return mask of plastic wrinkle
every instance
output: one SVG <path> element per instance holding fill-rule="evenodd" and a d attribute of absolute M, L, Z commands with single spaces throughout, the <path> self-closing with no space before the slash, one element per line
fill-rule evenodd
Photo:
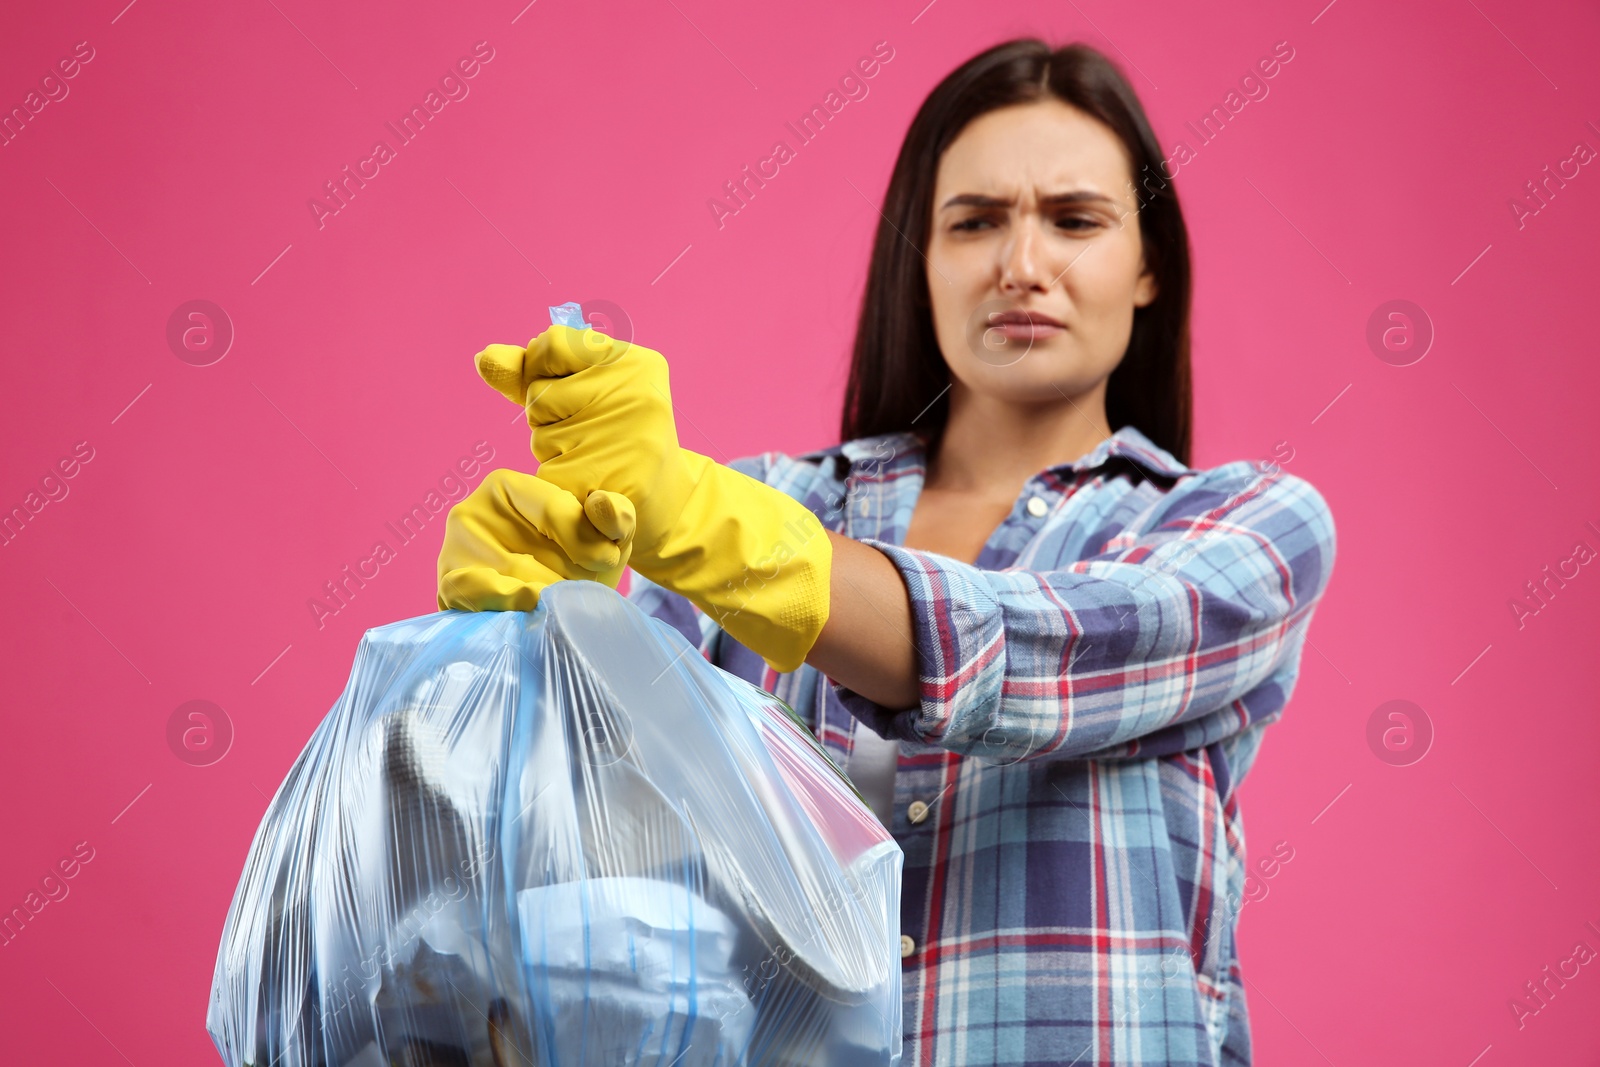
<path fill-rule="evenodd" d="M 347 686 L 290 769 L 253 838 L 218 953 L 206 1025 L 227 1067 L 485 1067 L 898 1065 L 901 1052 L 899 905 L 902 853 L 805 727 L 773 696 L 711 666 L 676 632 L 598 582 L 567 581 L 547 588 L 536 612 L 443 612 L 373 629 L 362 638 Z"/>
<path fill-rule="evenodd" d="M 560 305 L 549 307 L 551 325 L 562 325 L 581 330 L 589 329 L 590 325 L 585 320 L 581 304 L 569 301 Z"/>

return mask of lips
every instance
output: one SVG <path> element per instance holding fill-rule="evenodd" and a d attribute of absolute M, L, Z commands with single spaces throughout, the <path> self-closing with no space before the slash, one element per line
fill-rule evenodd
<path fill-rule="evenodd" d="M 989 322 L 983 332 L 983 346 L 991 352 L 1012 351 L 1018 345 L 1025 346 L 1023 351 L 1031 350 L 1034 344 L 1044 342 L 1068 330 L 1061 322 L 1041 312 L 1021 309 L 1012 309 L 989 314 Z"/>
<path fill-rule="evenodd" d="M 1041 312 L 1021 310 L 1012 310 L 990 315 L 990 326 L 1003 326 L 1008 325 L 1065 328 L 1063 323 Z"/>

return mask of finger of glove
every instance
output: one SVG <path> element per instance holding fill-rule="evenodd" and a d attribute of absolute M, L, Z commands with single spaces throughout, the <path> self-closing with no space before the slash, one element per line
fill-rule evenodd
<path fill-rule="evenodd" d="M 529 342 L 522 370 L 527 381 L 542 377 L 563 377 L 587 369 L 614 364 L 633 347 L 629 342 L 617 340 L 595 329 L 582 330 L 560 325 L 553 325 Z"/>
<path fill-rule="evenodd" d="M 527 348 L 501 344 L 491 344 L 475 355 L 475 367 L 486 383 L 516 403 L 524 403 L 530 386 L 536 378 L 560 378 L 586 369 L 615 364 L 631 346 L 628 342 L 615 340 L 597 330 L 578 330 L 567 326 L 553 325 L 530 342 Z"/>
<path fill-rule="evenodd" d="M 604 571 L 618 566 L 622 558 L 621 547 L 594 525 L 585 514 L 583 506 L 574 494 L 541 478 L 512 471 L 502 470 L 490 473 L 495 487 L 508 507 L 516 512 L 536 531 L 552 542 L 574 563 L 588 571 Z"/>
<path fill-rule="evenodd" d="M 437 566 L 441 596 L 446 595 L 445 576 L 470 571 L 494 572 L 513 582 L 539 586 L 566 579 L 599 579 L 615 587 L 620 577 L 621 567 L 597 573 L 576 565 L 554 541 L 537 533 L 525 534 L 526 539 L 514 548 L 508 547 L 503 536 L 488 535 L 476 524 L 469 521 L 448 528 Z"/>
<path fill-rule="evenodd" d="M 437 601 L 440 609 L 481 610 L 533 610 L 542 590 L 553 582 L 565 579 L 595 580 L 616 589 L 632 546 L 624 545 L 617 567 L 596 574 L 575 564 L 553 540 L 532 527 L 510 503 L 502 487 L 489 482 L 450 510 L 437 567 Z"/>
<path fill-rule="evenodd" d="M 486 383 L 515 403 L 522 404 L 525 398 L 524 366 L 526 351 L 522 347 L 500 344 L 491 344 L 475 355 L 475 365 L 480 376 Z"/>
<path fill-rule="evenodd" d="M 635 534 L 637 523 L 636 511 L 630 499 L 624 495 L 603 490 L 595 490 L 588 495 L 584 503 L 584 512 L 592 524 L 604 535 L 620 545 L 630 545 Z"/>
<path fill-rule="evenodd" d="M 495 470 L 469 496 L 451 508 L 447 516 L 444 540 L 439 559 L 439 573 L 478 564 L 518 577 L 521 567 L 537 562 L 563 577 L 588 576 L 589 571 L 573 562 L 562 547 L 547 534 L 536 528 L 517 506 L 514 496 L 536 497 L 550 492 L 540 480 L 515 471 Z M 602 540 L 597 529 L 593 537 Z"/>
<path fill-rule="evenodd" d="M 672 421 L 672 401 L 665 373 L 657 373 L 650 360 L 642 359 L 638 363 L 593 369 L 563 377 L 533 377 L 528 384 L 525 407 L 528 425 L 536 432 L 542 427 L 567 424 L 573 428 L 603 421 L 633 429 L 653 428 Z"/>
<path fill-rule="evenodd" d="M 475 568 L 484 568 L 521 581 L 545 581 L 589 573 L 572 563 L 552 541 L 529 526 L 492 485 L 477 489 L 448 512 L 437 568 L 441 581 L 447 573 Z"/>
<path fill-rule="evenodd" d="M 440 610 L 497 611 L 513 610 L 530 611 L 536 608 L 541 591 L 561 577 L 549 572 L 544 579 L 529 580 L 504 574 L 491 567 L 476 565 L 456 569 L 440 574 L 437 600 Z"/>
<path fill-rule="evenodd" d="M 524 404 L 529 426 L 534 428 L 563 422 L 582 411 L 614 388 L 618 383 L 604 371 L 575 374 L 563 377 L 534 377 L 528 382 Z"/>

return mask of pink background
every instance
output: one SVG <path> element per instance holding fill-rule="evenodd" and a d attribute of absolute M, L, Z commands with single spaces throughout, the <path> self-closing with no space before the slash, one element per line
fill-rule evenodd
<path fill-rule="evenodd" d="M 1243 791 L 1253 862 L 1286 841 L 1294 854 L 1241 917 L 1259 1063 L 1591 1064 L 1600 1053 L 1600 966 L 1590 963 L 1519 1027 L 1507 1002 L 1582 942 L 1600 952 L 1596 693 L 1600 573 L 1586 565 L 1520 630 L 1507 602 L 1582 540 L 1600 550 L 1593 321 L 1600 168 L 1589 164 L 1520 228 L 1508 201 L 1581 142 L 1600 149 L 1600 18 L 1591 5 L 1349 0 L 1227 5 L 890 1 L 783 7 L 705 0 L 605 5 L 556 0 L 348 6 L 107 0 L 17 8 L 0 38 L 0 105 L 11 109 L 84 39 L 95 55 L 0 153 L 5 357 L 0 402 L 0 509 L 21 505 L 79 441 L 94 454 L 0 553 L 6 611 L 0 910 L 20 906 L 80 841 L 94 856 L 0 953 L 0 1058 L 9 1063 L 215 1064 L 203 1019 L 221 924 L 266 800 L 340 689 L 365 628 L 431 610 L 440 516 L 320 629 L 307 601 L 358 559 L 482 440 L 499 466 L 530 463 L 516 413 L 475 379 L 469 357 L 487 341 L 525 342 L 562 300 L 613 300 L 672 362 L 685 444 L 719 457 L 830 444 L 877 202 L 908 119 L 937 79 L 982 47 L 1016 35 L 1084 40 L 1122 57 L 1166 147 L 1283 39 L 1296 56 L 1178 176 L 1196 252 L 1197 465 L 1294 452 L 1286 467 L 1322 490 L 1338 519 L 1339 558 L 1294 698 Z M 882 40 L 895 50 L 869 89 L 720 230 L 705 203 Z M 321 229 L 306 205 L 481 40 L 494 50 L 468 87 Z M 1391 298 L 1419 303 L 1437 334 L 1420 363 L 1392 367 L 1367 347 L 1367 318 Z M 219 304 L 237 332 L 225 359 L 194 367 L 168 348 L 168 317 L 193 298 Z M 1392 698 L 1420 704 L 1436 734 L 1422 761 L 1393 767 L 1368 748 L 1367 719 Z M 220 704 L 235 733 L 224 759 L 195 767 L 168 747 L 168 718 L 190 699 Z"/>

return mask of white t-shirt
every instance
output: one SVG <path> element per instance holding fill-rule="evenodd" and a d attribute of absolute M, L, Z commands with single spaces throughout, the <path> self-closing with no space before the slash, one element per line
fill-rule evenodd
<path fill-rule="evenodd" d="M 847 773 L 881 823 L 888 829 L 891 824 L 893 811 L 894 785 L 898 756 L 898 740 L 882 738 L 864 724 L 858 723 L 854 732 L 854 743 L 848 762 Z"/>

